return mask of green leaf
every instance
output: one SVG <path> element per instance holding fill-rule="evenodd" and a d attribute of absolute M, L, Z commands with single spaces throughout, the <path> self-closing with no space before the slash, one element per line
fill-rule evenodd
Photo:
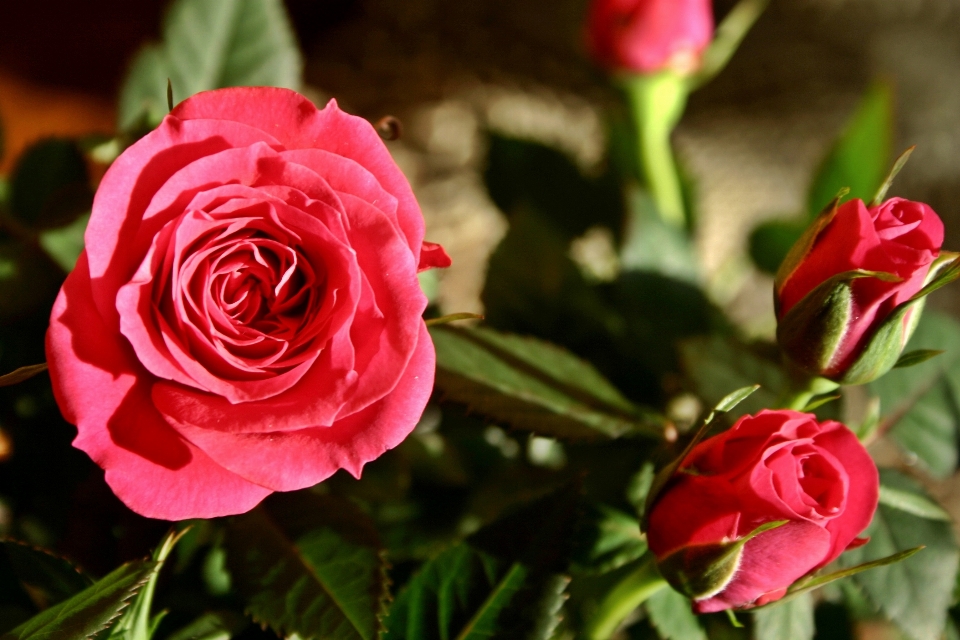
<path fill-rule="evenodd" d="M 472 410 L 544 436 L 578 440 L 600 440 L 635 434 L 661 438 L 663 427 L 655 423 L 656 417 L 642 412 L 627 400 L 589 364 L 558 347 L 535 339 L 500 333 L 487 328 L 463 329 L 447 326 L 430 329 L 437 353 L 437 387 L 447 398 L 468 405 Z"/>
<path fill-rule="evenodd" d="M 662 640 L 707 640 L 707 636 L 691 609 L 691 604 L 689 599 L 673 589 L 661 589 L 649 598 L 646 603 L 646 608 L 652 623 Z"/>
<path fill-rule="evenodd" d="M 786 596 L 780 600 L 757 608 L 757 610 L 776 607 L 797 597 L 844 578 L 851 577 L 865 571 L 875 568 L 894 564 L 905 560 L 926 547 L 919 546 L 878 559 L 870 561 L 845 569 L 826 574 L 799 580 L 790 587 Z"/>
<path fill-rule="evenodd" d="M 527 570 L 522 564 L 514 563 L 509 569 L 474 615 L 461 630 L 456 637 L 456 640 L 477 640 L 497 637 L 497 620 L 502 611 L 521 587 L 527 576 Z"/>
<path fill-rule="evenodd" d="M 484 176 L 490 195 L 497 207 L 512 217 L 518 210 L 529 209 L 544 217 L 567 241 L 582 234 L 589 228 L 598 224 L 614 229 L 620 229 L 623 209 L 620 185 L 611 171 L 597 178 L 588 178 L 562 153 L 538 143 L 491 134 L 486 171 Z"/>
<path fill-rule="evenodd" d="M 68 561 L 42 550 L 11 540 L 2 540 L 0 544 L 0 548 L 9 561 L 11 570 L 21 584 L 28 585 L 34 594 L 42 594 L 47 606 L 58 603 L 82 591 L 93 584 L 93 580 L 81 573 Z"/>
<path fill-rule="evenodd" d="M 628 196 L 628 216 L 620 253 L 621 268 L 625 270 L 636 270 L 651 271 L 686 282 L 697 283 L 699 278 L 697 257 L 689 235 L 682 229 L 664 222 L 657 211 L 656 205 L 648 194 L 635 188 Z"/>
<path fill-rule="evenodd" d="M 579 485 L 571 484 L 545 497 L 527 504 L 479 531 L 466 541 L 443 552 L 423 565 L 398 594 L 386 620 L 386 640 L 451 640 L 455 638 L 494 638 L 506 640 L 528 638 L 547 640 L 558 622 L 558 614 L 569 579 L 561 575 L 569 561 L 570 542 L 578 508 Z"/>
<path fill-rule="evenodd" d="M 92 585 L 67 600 L 47 609 L 10 632 L 0 636 L 0 640 L 51 640 L 57 638 L 80 640 L 91 638 L 110 624 L 156 571 L 158 564 L 152 561 L 138 561 L 123 565 Z"/>
<path fill-rule="evenodd" d="M 786 382 L 783 372 L 777 361 L 757 350 L 728 337 L 716 335 L 710 337 L 694 338 L 683 342 L 680 348 L 684 370 L 700 396 L 709 404 L 715 404 L 721 401 L 732 388 L 761 384 L 760 389 L 740 405 L 731 417 L 756 412 L 765 407 L 775 406 L 778 392 L 783 388 Z"/>
<path fill-rule="evenodd" d="M 236 0 L 229 2 L 209 2 L 205 0 L 178 0 L 170 6 L 163 25 L 163 43 L 146 46 L 136 57 L 121 90 L 118 118 L 120 129 L 127 131 L 156 126 L 167 112 L 167 80 L 171 82 L 174 99 L 178 102 L 200 91 L 233 86 L 274 86 L 300 89 L 303 62 L 290 23 L 281 0 Z"/>
<path fill-rule="evenodd" d="M 912 146 L 907 149 L 898 157 L 883 183 L 881 184 L 869 205 L 871 207 L 877 206 L 883 202 L 896 177 L 904 167 L 915 149 L 915 146 Z"/>
<path fill-rule="evenodd" d="M 458 321 L 467 320 L 483 320 L 483 316 L 478 314 L 463 312 L 459 313 L 451 314 L 436 318 L 427 319 L 425 323 L 427 327 L 437 326 L 447 324 Z"/>
<path fill-rule="evenodd" d="M 424 640 L 436 638 L 447 640 L 458 637 L 469 621 L 479 615 L 496 618 L 508 602 L 508 598 L 489 601 L 502 580 L 498 576 L 504 573 L 494 558 L 475 550 L 464 542 L 428 561 L 398 594 L 386 620 L 385 640 Z M 509 595 L 516 593 L 515 587 Z"/>
<path fill-rule="evenodd" d="M 870 542 L 862 547 L 847 552 L 839 558 L 842 564 L 849 567 L 873 559 L 887 557 L 899 551 L 925 545 L 923 551 L 903 561 L 859 573 L 852 578 L 876 605 L 907 634 L 915 640 L 937 640 L 942 632 L 951 602 L 960 554 L 949 522 L 921 518 L 907 512 L 881 504 L 876 513 L 873 522 L 863 535 L 870 536 Z M 881 470 L 881 484 L 897 490 L 924 495 L 918 485 L 895 471 Z"/>
<path fill-rule="evenodd" d="M 230 611 L 218 611 L 204 614 L 185 627 L 171 635 L 165 640 L 229 640 L 246 627 L 248 623 L 242 616 Z"/>
<path fill-rule="evenodd" d="M 228 521 L 226 540 L 228 566 L 237 589 L 244 598 L 248 613 L 258 622 L 268 625 L 282 635 L 296 634 L 305 640 L 322 638 L 336 640 L 376 638 L 382 628 L 380 620 L 387 595 L 386 568 L 376 530 L 369 518 L 347 500 L 305 492 L 272 495 L 261 507 Z"/>
<path fill-rule="evenodd" d="M 47 370 L 47 363 L 24 366 L 17 369 L 10 373 L 0 376 L 0 387 L 18 384 L 39 374 Z"/>
<path fill-rule="evenodd" d="M 46 229 L 59 227 L 69 223 L 77 216 L 91 208 L 92 196 L 87 169 L 83 154 L 74 140 L 58 138 L 50 138 L 32 145 L 20 156 L 14 168 L 10 185 L 11 189 L 10 210 L 18 222 L 32 229 Z"/>
<path fill-rule="evenodd" d="M 748 252 L 755 265 L 761 270 L 769 274 L 776 274 L 785 257 L 790 250 L 801 237 L 807 227 L 808 222 L 805 218 L 800 220 L 786 219 L 775 219 L 761 223 L 751 232 L 748 242 Z"/>
<path fill-rule="evenodd" d="M 84 247 L 84 234 L 90 217 L 89 213 L 78 216 L 71 224 L 55 229 L 45 230 L 39 234 L 38 239 L 40 245 L 49 256 L 66 272 L 72 271 Z"/>
<path fill-rule="evenodd" d="M 916 456 L 919 463 L 934 476 L 942 478 L 952 473 L 958 464 L 957 442 L 960 419 L 957 408 L 960 404 L 960 348 L 960 324 L 946 315 L 930 312 L 924 313 L 907 347 L 912 350 L 947 350 L 940 357 L 917 364 L 907 369 L 894 369 L 868 385 L 869 393 L 881 399 L 881 419 L 878 429 L 882 432 L 889 430 L 890 437 L 904 450 Z"/>
<path fill-rule="evenodd" d="M 815 632 L 813 598 L 808 594 L 804 594 L 785 603 L 760 610 L 754 613 L 754 640 L 812 640 Z"/>
<path fill-rule="evenodd" d="M 647 550 L 647 545 L 640 529 L 640 522 L 634 517 L 606 505 L 596 505 L 589 509 L 578 537 L 578 543 L 574 555 L 576 571 L 587 573 L 605 573 L 625 565 L 641 557 Z"/>
<path fill-rule="evenodd" d="M 879 502 L 889 507 L 923 518 L 947 522 L 951 522 L 951 516 L 944 508 L 931 499 L 924 495 L 908 491 L 904 491 L 888 486 L 880 485 Z"/>
<path fill-rule="evenodd" d="M 756 384 L 737 389 L 720 400 L 715 407 L 714 411 L 720 413 L 727 413 L 731 411 L 742 402 L 748 398 L 760 389 L 761 385 Z"/>
<path fill-rule="evenodd" d="M 926 361 L 944 353 L 944 350 L 926 349 L 919 349 L 902 354 L 893 368 L 906 368 L 911 367 Z"/>
<path fill-rule="evenodd" d="M 158 574 L 166 560 L 177 543 L 187 530 L 183 529 L 179 531 L 171 530 L 155 549 L 152 555 L 152 560 L 155 564 L 155 569 L 143 587 L 137 594 L 120 619 L 112 625 L 106 640 L 151 640 L 158 625 L 167 612 L 163 611 L 152 617 L 151 613 Z"/>
<path fill-rule="evenodd" d="M 893 132 L 893 98 L 890 86 L 878 81 L 867 92 L 840 138 L 822 165 L 811 187 L 808 203 L 808 212 L 813 215 L 820 211 L 842 188 L 850 188 L 850 197 L 868 201 L 873 197 L 885 179 L 890 162 Z"/>

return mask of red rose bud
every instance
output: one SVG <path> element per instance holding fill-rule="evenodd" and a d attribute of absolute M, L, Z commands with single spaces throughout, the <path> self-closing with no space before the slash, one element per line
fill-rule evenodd
<path fill-rule="evenodd" d="M 588 19 L 588 44 L 592 55 L 600 66 L 613 71 L 623 70 L 647 74 L 669 69 L 683 73 L 692 71 L 699 67 L 701 55 L 713 38 L 714 28 L 711 0 L 593 0 Z"/>
<path fill-rule="evenodd" d="M 921 314 L 924 296 L 932 287 L 922 291 L 954 257 L 948 254 L 938 259 L 944 235 L 943 222 L 929 206 L 895 197 L 869 209 L 861 200 L 851 200 L 840 206 L 832 205 L 817 219 L 793 247 L 778 272 L 775 287 L 775 303 L 778 322 L 777 340 L 787 357 L 803 371 L 845 384 L 863 384 L 879 377 L 895 365 Z"/>
<path fill-rule="evenodd" d="M 220 516 L 247 511 L 272 492 L 310 487 L 342 469 L 358 477 L 364 465 L 400 443 L 414 428 L 432 391 L 436 353 L 421 315 L 427 303 L 416 272 L 451 262 L 440 246 L 424 242 L 424 220 L 410 187 L 371 124 L 342 112 L 333 101 L 320 111 L 305 97 L 286 89 L 253 87 L 201 92 L 176 106 L 157 128 L 128 148 L 107 171 L 97 193 L 85 238 L 86 246 L 53 307 L 46 348 L 54 393 L 65 417 L 79 428 L 74 443 L 104 469 L 107 483 L 130 508 L 145 516 L 172 520 Z"/>
<path fill-rule="evenodd" d="M 787 410 L 765 410 L 754 416 L 744 416 L 729 430 L 696 446 L 654 501 L 647 526 L 648 541 L 662 575 L 675 588 L 692 599 L 696 614 L 757 606 L 782 598 L 792 583 L 834 560 L 847 548 L 858 543 L 857 536 L 869 525 L 878 503 L 879 473 L 867 452 L 850 430 L 836 421 L 818 422 L 813 415 Z"/>

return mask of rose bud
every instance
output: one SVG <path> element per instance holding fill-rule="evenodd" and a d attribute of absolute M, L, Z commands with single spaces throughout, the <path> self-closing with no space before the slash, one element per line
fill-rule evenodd
<path fill-rule="evenodd" d="M 627 71 L 644 74 L 650 74 L 669 69 L 681 73 L 688 73 L 698 69 L 703 51 L 712 41 L 714 30 L 711 0 L 593 0 L 588 17 L 588 46 L 593 57 L 600 66 L 611 71 Z"/>
<path fill-rule="evenodd" d="M 744 416 L 731 429 L 696 445 L 652 504 L 647 527 L 647 539 L 662 575 L 675 588 L 691 598 L 696 614 L 757 606 L 782 598 L 793 582 L 833 561 L 846 549 L 864 542 L 857 536 L 869 525 L 878 503 L 879 481 L 876 465 L 853 433 L 838 421 L 818 422 L 813 415 L 787 410 L 765 410 L 754 416 Z"/>
<path fill-rule="evenodd" d="M 921 314 L 924 294 L 916 295 L 954 258 L 953 254 L 939 255 L 945 229 L 938 215 L 926 204 L 895 198 L 869 208 L 860 200 L 851 200 L 838 207 L 835 203 L 818 218 L 792 248 L 776 275 L 775 292 L 778 343 L 789 360 L 802 371 L 844 384 L 862 384 L 878 378 L 895 365 Z"/>
<path fill-rule="evenodd" d="M 432 391 L 436 353 L 421 315 L 427 303 L 418 283 L 417 270 L 450 264 L 442 248 L 424 241 L 424 220 L 410 187 L 371 124 L 341 111 L 333 101 L 320 111 L 306 98 L 285 88 L 229 88 L 197 94 L 176 106 L 157 128 L 127 149 L 107 171 L 96 195 L 82 253 L 54 305 L 45 347 L 55 396 L 67 420 L 78 426 L 75 444 L 106 470 L 106 481 L 121 500 L 143 516 L 173 520 L 244 513 L 272 492 L 311 487 L 342 469 L 358 477 L 364 465 L 401 442 L 414 428 Z"/>

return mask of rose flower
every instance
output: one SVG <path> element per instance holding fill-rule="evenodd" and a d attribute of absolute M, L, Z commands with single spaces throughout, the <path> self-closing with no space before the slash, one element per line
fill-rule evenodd
<path fill-rule="evenodd" d="M 600 66 L 611 71 L 626 71 L 649 74 L 669 69 L 680 72 L 689 72 L 699 67 L 701 55 L 713 38 L 714 27 L 711 0 L 593 0 L 588 17 L 588 46 L 593 57 Z"/>
<path fill-rule="evenodd" d="M 200 93 L 177 106 L 158 128 L 127 149 L 108 170 L 98 190 L 85 237 L 85 249 L 54 305 L 46 348 L 55 396 L 67 420 L 78 426 L 75 444 L 106 470 L 106 482 L 132 510 L 147 516 L 172 520 L 242 513 L 272 492 L 308 488 L 343 468 L 358 477 L 364 464 L 401 442 L 417 422 L 432 390 L 436 354 L 421 316 L 427 302 L 416 279 L 418 270 L 450 264 L 441 247 L 423 242 L 424 220 L 409 186 L 370 123 L 340 111 L 333 101 L 322 111 L 294 91 L 271 88 L 237 88 Z"/>
<path fill-rule="evenodd" d="M 693 599 L 694 612 L 703 613 L 761 605 L 781 598 L 794 581 L 834 560 L 846 549 L 863 541 L 856 538 L 869 524 L 878 504 L 879 480 L 875 464 L 853 433 L 838 421 L 818 422 L 814 415 L 785 410 L 765 410 L 754 416 L 744 416 L 729 430 L 699 444 L 682 463 L 678 471 L 654 501 L 647 526 L 648 543 L 662 573 L 670 584 Z"/>

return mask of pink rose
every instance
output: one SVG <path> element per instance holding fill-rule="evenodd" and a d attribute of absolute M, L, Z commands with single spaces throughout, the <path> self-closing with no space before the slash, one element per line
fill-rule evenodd
<path fill-rule="evenodd" d="M 811 238 L 800 239 L 799 248 L 806 251 L 796 256 L 796 246 L 777 275 L 776 300 L 780 344 L 795 363 L 812 373 L 841 380 L 868 344 L 876 330 L 891 314 L 897 306 L 907 301 L 923 287 L 932 264 L 939 254 L 944 237 L 943 222 L 927 204 L 894 198 L 869 209 L 861 200 L 851 200 L 839 207 L 831 220 Z M 819 286 L 833 277 L 857 270 L 888 273 L 899 279 L 894 281 L 868 277 L 853 279 L 841 284 L 846 288 L 842 296 L 832 296 L 816 306 L 824 312 L 817 318 L 827 318 L 826 329 L 807 330 L 813 321 L 805 318 L 815 310 L 798 309 L 799 313 L 788 319 L 790 312 Z M 899 354 L 909 336 L 909 330 L 904 330 L 892 347 Z M 912 310 L 901 319 L 905 327 L 911 320 Z M 846 382 L 858 383 L 866 379 Z"/>
<path fill-rule="evenodd" d="M 697 69 L 703 51 L 712 41 L 714 30 L 711 0 L 593 0 L 588 19 L 588 44 L 592 55 L 599 65 L 610 70 L 625 70 L 647 74 L 654 73 L 670 68 L 682 72 Z"/>
<path fill-rule="evenodd" d="M 878 503 L 879 476 L 873 461 L 852 432 L 836 421 L 817 422 L 813 415 L 786 410 L 765 410 L 754 416 L 744 416 L 729 430 L 699 444 L 683 462 L 681 468 L 654 503 L 647 531 L 649 545 L 670 584 L 698 582 L 699 576 L 679 576 L 668 569 L 679 564 L 670 559 L 703 557 L 702 551 L 718 545 L 727 545 L 748 536 L 762 525 L 784 520 L 788 523 L 748 539 L 731 574 L 691 595 L 697 614 L 758 605 L 780 599 L 794 581 L 834 560 L 849 546 L 858 544 L 857 536 L 869 525 Z"/>
<path fill-rule="evenodd" d="M 175 520 L 246 512 L 273 491 L 289 491 L 317 484 L 341 468 L 358 477 L 364 464 L 401 442 L 415 426 L 433 388 L 435 352 L 421 316 L 427 302 L 418 285 L 417 270 L 450 264 L 441 247 L 423 242 L 424 220 L 409 186 L 370 123 L 342 112 L 333 101 L 322 111 L 294 91 L 271 88 L 238 88 L 204 92 L 182 102 L 157 128 L 120 155 L 102 180 L 85 237 L 85 249 L 54 305 L 46 347 L 55 396 L 66 418 L 79 428 L 74 444 L 106 470 L 106 482 L 133 511 L 151 517 Z"/>

